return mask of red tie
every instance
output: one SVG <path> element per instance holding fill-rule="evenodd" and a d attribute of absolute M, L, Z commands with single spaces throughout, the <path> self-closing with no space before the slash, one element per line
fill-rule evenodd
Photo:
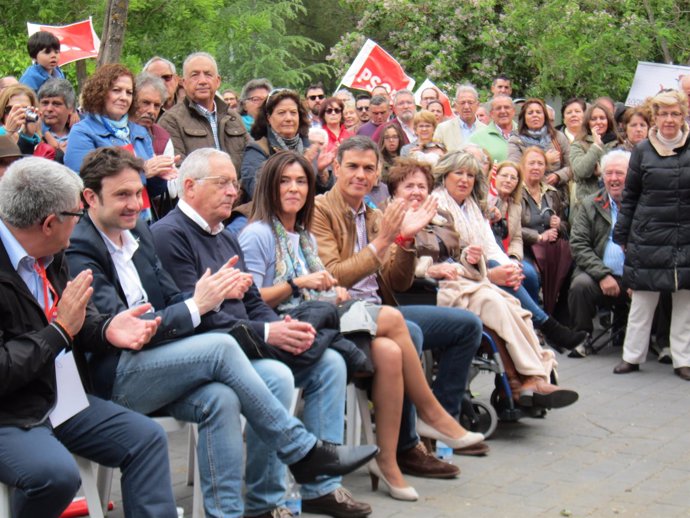
<path fill-rule="evenodd" d="M 43 298 L 44 302 L 43 306 L 46 317 L 49 322 L 51 322 L 56 318 L 57 310 L 58 294 L 47 277 L 47 273 L 42 261 L 40 259 L 35 262 L 34 267 L 35 270 L 41 279 L 43 290 Z M 52 295 L 52 306 L 50 303 L 50 298 L 49 294 Z"/>

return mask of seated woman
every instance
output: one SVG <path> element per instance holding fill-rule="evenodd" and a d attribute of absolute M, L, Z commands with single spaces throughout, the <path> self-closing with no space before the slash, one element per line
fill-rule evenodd
<path fill-rule="evenodd" d="M 413 122 L 413 128 L 417 138 L 415 142 L 403 146 L 400 153 L 402 157 L 410 156 L 416 159 L 427 162 L 433 165 L 438 161 L 439 155 L 435 153 L 428 153 L 425 146 L 432 143 L 434 132 L 437 126 L 436 116 L 427 110 L 422 110 L 414 115 Z"/>
<path fill-rule="evenodd" d="M 416 275 L 420 277 L 428 276 L 439 280 L 438 305 L 456 307 L 471 311 L 478 315 L 497 343 L 508 376 L 515 401 L 524 406 L 538 406 L 544 408 L 559 408 L 574 403 L 578 397 L 576 392 L 551 385 L 548 381 L 552 370 L 556 365 L 553 352 L 541 348 L 528 312 L 521 307 L 519 301 L 494 285 L 488 278 L 486 265 L 481 246 L 475 244 L 463 247 L 459 236 L 454 227 L 453 215 L 440 209 L 425 230 L 417 234 L 415 241 L 418 255 Z M 420 206 L 427 198 L 434 182 L 429 165 L 409 159 L 400 159 L 391 170 L 390 186 L 394 197 L 403 199 L 413 208 Z M 478 167 L 471 155 L 462 153 L 460 173 L 468 177 L 464 185 L 471 193 L 482 180 L 470 179 L 471 170 L 477 175 Z M 445 174 L 436 174 L 437 180 L 443 183 Z M 457 151 L 449 156 L 458 156 Z"/>
<path fill-rule="evenodd" d="M 19 148 L 23 154 L 32 154 L 36 145 L 40 143 L 39 128 L 39 115 L 38 104 L 35 92 L 30 88 L 21 84 L 16 84 L 3 89 L 0 95 L 0 136 L 7 135 Z"/>
<path fill-rule="evenodd" d="M 647 138 L 650 126 L 651 116 L 648 110 L 641 106 L 626 109 L 622 117 L 621 123 L 624 139 L 623 148 L 628 151 L 632 151 L 637 144 Z"/>
<path fill-rule="evenodd" d="M 343 118 L 343 123 L 345 128 L 350 135 L 356 135 L 358 131 L 362 124 L 359 119 L 355 103 L 354 101 L 348 101 L 344 103 Z"/>
<path fill-rule="evenodd" d="M 97 148 L 111 146 L 123 147 L 145 161 L 145 168 L 142 174 L 142 181 L 146 187 L 143 200 L 144 208 L 141 213 L 142 218 L 150 221 L 152 217 L 150 200 L 164 193 L 167 189 L 167 177 L 177 175 L 171 159 L 168 169 L 157 167 L 159 161 L 155 159 L 151 137 L 144 127 L 131 121 L 129 117 L 135 113 L 136 107 L 133 101 L 136 94 L 134 74 L 122 64 L 110 64 L 101 66 L 87 81 L 82 92 L 82 107 L 86 113 L 82 120 L 72 127 L 64 156 L 64 164 L 78 173 L 86 155 Z"/>
<path fill-rule="evenodd" d="M 575 139 L 582 127 L 584 114 L 587 107 L 586 102 L 582 99 L 577 97 L 573 97 L 566 100 L 561 107 L 562 124 L 559 128 L 571 144 Z"/>
<path fill-rule="evenodd" d="M 540 271 L 545 310 L 549 313 L 553 312 L 562 286 L 569 275 L 572 264 L 572 257 L 567 239 L 569 229 L 559 192 L 545 181 L 545 177 L 548 160 L 546 154 L 541 148 L 535 146 L 527 148 L 522 156 L 521 169 L 523 174 L 522 211 L 522 218 L 521 222 L 525 259 L 531 262 Z"/>
<path fill-rule="evenodd" d="M 554 128 L 548 116 L 546 105 L 541 99 L 532 98 L 526 100 L 519 114 L 517 134 L 511 136 L 508 143 L 508 159 L 519 164 L 526 149 L 535 146 L 543 150 L 547 159 L 546 183 L 558 189 L 562 201 L 567 205 L 569 197 L 569 184 L 572 177 L 569 161 L 570 145 L 568 139 Z"/>
<path fill-rule="evenodd" d="M 404 138 L 401 127 L 397 124 L 390 122 L 386 123 L 380 134 L 378 143 L 381 154 L 383 165 L 381 175 L 381 181 L 387 183 L 389 169 L 393 164 L 395 159 L 401 155 L 401 150 L 403 146 Z"/>
<path fill-rule="evenodd" d="M 311 146 L 308 135 L 310 125 L 308 115 L 300 100 L 299 94 L 291 90 L 285 89 L 277 89 L 270 92 L 266 100 L 261 106 L 251 128 L 250 134 L 254 140 L 247 145 L 242 162 L 240 179 L 242 190 L 241 204 L 252 200 L 258 175 L 264 162 L 271 156 L 280 151 L 290 150 L 302 155 L 308 154 Z M 318 151 L 314 148 L 309 156 L 310 161 L 316 158 L 319 172 L 325 171 L 332 161 L 333 155 Z M 320 181 L 324 179 L 328 181 L 328 173 L 323 176 L 319 173 Z M 327 162 L 322 164 L 322 159 Z"/>
<path fill-rule="evenodd" d="M 326 298 L 339 302 L 349 298 L 347 290 L 337 287 L 337 281 L 325 269 L 317 253 L 315 239 L 309 232 L 314 208 L 315 182 L 313 171 L 304 158 L 292 152 L 275 154 L 266 164 L 258 183 L 250 223 L 240 236 L 239 241 L 244 252 L 246 265 L 266 302 L 280 312 L 295 306 L 305 299 Z M 404 319 L 398 310 L 388 306 L 369 305 L 368 310 L 375 323 L 375 334 L 371 343 L 371 354 L 375 370 L 372 389 L 373 400 L 376 411 L 377 439 L 381 452 L 369 467 L 374 487 L 379 478 L 386 484 L 391 497 L 403 500 L 417 500 L 418 496 L 413 487 L 407 485 L 397 464 L 396 453 L 402 411 L 403 395 L 407 394 L 416 406 L 421 421 L 417 428 L 432 427 L 448 437 L 451 446 L 457 448 L 477 444 L 483 440 L 483 435 L 466 431 L 447 413 L 436 399 L 427 383 Z"/>
<path fill-rule="evenodd" d="M 521 179 L 520 166 L 516 163 L 509 161 L 505 161 L 497 164 L 494 176 L 496 194 L 488 194 L 489 217 L 495 237 L 504 251 L 510 258 L 521 261 L 523 256 L 523 248 L 521 222 L 522 207 L 521 202 Z"/>
<path fill-rule="evenodd" d="M 522 284 L 524 276 L 520 263 L 511 260 L 496 242 L 487 219 L 487 180 L 474 156 L 466 152 L 457 151 L 445 155 L 434 169 L 434 176 L 437 180 L 438 187 L 431 193 L 439 202 L 438 208 L 451 214 L 454 228 L 464 242 L 477 248 L 486 260 L 488 268 L 487 277 L 490 281 L 516 297 L 524 308 L 531 312 L 533 325 L 542 331 L 547 340 L 559 347 L 572 349 L 585 339 L 586 333 L 582 332 L 576 333 L 564 326 L 539 307 Z"/>

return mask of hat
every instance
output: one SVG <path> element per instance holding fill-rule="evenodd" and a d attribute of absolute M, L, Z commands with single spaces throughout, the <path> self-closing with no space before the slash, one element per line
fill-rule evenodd
<path fill-rule="evenodd" d="M 22 157 L 22 154 L 17 146 L 8 135 L 2 135 L 0 138 L 0 158 L 15 157 Z"/>

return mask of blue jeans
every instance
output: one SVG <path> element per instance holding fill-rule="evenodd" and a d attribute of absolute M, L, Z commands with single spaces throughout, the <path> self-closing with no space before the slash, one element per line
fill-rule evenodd
<path fill-rule="evenodd" d="M 198 423 L 199 437 L 197 452 L 206 516 L 211 517 L 241 517 L 243 513 L 242 489 L 243 459 L 243 448 L 240 411 L 263 440 L 278 450 L 278 457 L 288 465 L 304 457 L 317 441 L 297 419 L 289 415 L 282 404 L 274 397 L 234 339 L 227 334 L 205 333 L 137 352 L 123 352 L 118 363 L 112 398 L 123 405 L 144 413 L 150 413 L 160 409 L 180 420 Z"/>
<path fill-rule="evenodd" d="M 537 328 L 549 318 L 548 314 L 539 306 L 538 299 L 539 282 L 537 273 L 533 266 L 525 260 L 522 264 L 525 278 L 519 289 L 515 291 L 512 287 L 502 286 L 497 286 L 504 291 L 515 297 L 519 300 L 522 307 L 532 313 L 532 322 Z M 496 260 L 488 260 L 488 267 L 491 268 L 500 265 Z M 531 292 L 535 290 L 535 278 L 536 280 L 536 295 Z"/>
<path fill-rule="evenodd" d="M 411 305 L 398 307 L 405 319 L 416 323 L 421 329 L 424 339 L 423 350 L 433 350 L 438 352 L 438 372 L 432 386 L 434 394 L 446 411 L 455 418 L 459 415 L 461 400 L 466 389 L 471 363 L 481 342 L 482 324 L 479 318 L 472 313 L 461 309 L 426 305 Z M 415 446 L 419 440 L 416 431 L 416 414 L 410 401 L 405 397 L 398 451 L 404 451 Z"/>
<path fill-rule="evenodd" d="M 177 516 L 170 476 L 166 435 L 162 428 L 147 417 L 128 410 L 111 402 L 88 396 L 90 405 L 54 430 L 48 423 L 27 429 L 10 426 L 0 426 L 0 481 L 15 488 L 12 499 L 12 517 L 17 518 L 57 518 L 69 504 L 80 486 L 80 475 L 71 452 L 110 467 L 120 467 L 122 474 L 121 480 L 124 514 L 129 517 L 173 518 Z"/>
<path fill-rule="evenodd" d="M 319 439 L 339 444 L 343 443 L 346 377 L 346 367 L 342 355 L 331 349 L 327 349 L 319 361 L 311 366 L 294 370 L 294 385 L 303 389 L 304 409 L 302 419 L 307 429 Z M 252 427 L 247 426 L 246 509 L 246 516 L 258 515 L 284 504 L 286 475 L 285 466 L 279 462 L 272 447 L 259 438 Z M 303 499 L 311 499 L 331 493 L 341 486 L 341 477 L 327 477 L 301 486 L 301 495 Z M 263 361 L 254 365 L 261 378 L 266 379 L 280 377 L 275 374 L 289 369 L 281 363 Z M 276 395 L 287 409 L 294 393 L 290 378 L 289 391 L 279 389 Z"/>

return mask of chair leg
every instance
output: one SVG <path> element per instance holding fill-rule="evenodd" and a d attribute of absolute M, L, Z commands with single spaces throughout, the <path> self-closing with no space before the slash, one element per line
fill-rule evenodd
<path fill-rule="evenodd" d="M 365 442 L 371 445 L 376 444 L 375 436 L 369 408 L 369 399 L 366 390 L 361 389 L 357 389 L 357 403 L 359 407 Z"/>
<path fill-rule="evenodd" d="M 104 518 L 105 515 L 100 497 L 99 498 L 97 476 L 94 470 L 96 464 L 80 456 L 74 455 L 75 460 L 78 466 L 82 483 L 82 490 L 85 495 L 90 518 Z M 107 507 L 107 500 L 105 504 Z"/>
<path fill-rule="evenodd" d="M 96 477 L 98 494 L 101 502 L 104 514 L 107 514 L 110 499 L 113 473 L 114 469 L 98 464 L 96 470 Z"/>
<path fill-rule="evenodd" d="M 198 463 L 198 457 L 194 454 L 193 467 L 193 480 L 194 484 L 192 510 L 192 518 L 205 518 L 204 503 L 201 488 L 200 477 Z M 198 429 L 197 424 L 192 424 L 190 428 L 190 449 L 195 452 L 198 439 Z"/>
<path fill-rule="evenodd" d="M 362 425 L 361 418 L 357 411 L 358 401 L 357 388 L 351 383 L 347 385 L 346 392 L 346 430 L 345 443 L 349 446 L 356 446 L 360 445 L 361 439 L 361 435 L 360 431 Z"/>
<path fill-rule="evenodd" d="M 4 484 L 0 483 L 0 517 L 7 517 L 11 516 L 10 512 L 11 506 L 11 491 L 9 487 Z"/>

